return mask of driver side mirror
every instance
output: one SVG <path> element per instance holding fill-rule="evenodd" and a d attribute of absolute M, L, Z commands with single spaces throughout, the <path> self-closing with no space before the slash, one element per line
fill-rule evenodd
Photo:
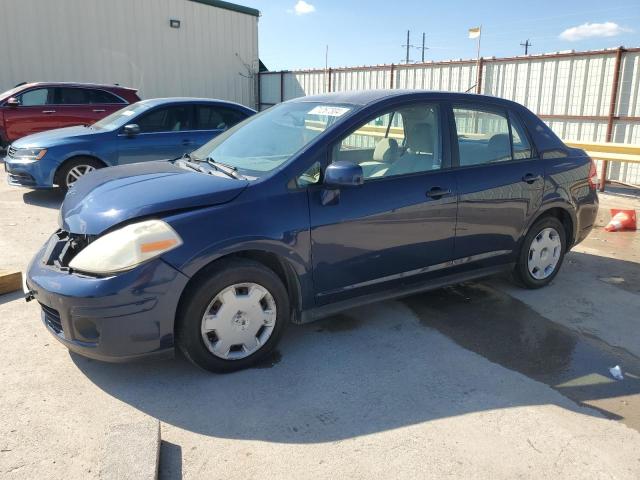
<path fill-rule="evenodd" d="M 20 100 L 15 97 L 11 97 L 7 100 L 6 105 L 13 108 L 17 107 L 21 104 Z"/>
<path fill-rule="evenodd" d="M 332 163 L 326 168 L 323 182 L 326 187 L 334 188 L 358 186 L 363 184 L 364 180 L 362 167 L 358 164 L 348 161 L 339 161 Z"/>
<path fill-rule="evenodd" d="M 124 126 L 123 130 L 124 134 L 130 137 L 134 136 L 140 133 L 140 129 L 138 125 L 136 124 L 128 124 Z"/>

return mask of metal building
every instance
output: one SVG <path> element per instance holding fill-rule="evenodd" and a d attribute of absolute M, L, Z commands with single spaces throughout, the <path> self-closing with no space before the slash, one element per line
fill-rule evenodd
<path fill-rule="evenodd" d="M 64 81 L 114 83 L 138 88 L 141 98 L 175 96 L 201 96 L 235 101 L 251 107 L 256 105 L 256 74 L 258 70 L 258 10 L 217 0 L 3 0 L 0 4 L 0 91 L 5 91 L 23 81 Z"/>

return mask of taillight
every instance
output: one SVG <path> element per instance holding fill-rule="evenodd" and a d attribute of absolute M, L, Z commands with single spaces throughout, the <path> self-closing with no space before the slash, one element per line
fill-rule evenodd
<path fill-rule="evenodd" d="M 596 190 L 597 188 L 597 171 L 595 162 L 592 158 L 591 160 L 591 164 L 588 179 L 589 186 L 591 190 Z"/>

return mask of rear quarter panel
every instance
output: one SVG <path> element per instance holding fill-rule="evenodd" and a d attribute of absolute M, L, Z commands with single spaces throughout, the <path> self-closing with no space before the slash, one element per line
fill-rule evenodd
<path fill-rule="evenodd" d="M 565 158 L 541 160 L 545 163 L 546 173 L 542 212 L 557 207 L 564 208 L 571 216 L 573 225 L 572 240 L 573 246 L 583 240 L 594 226 L 598 208 L 598 199 L 596 189 L 591 187 L 588 180 L 592 161 L 590 157 L 576 152 L 571 152 L 569 156 Z"/>

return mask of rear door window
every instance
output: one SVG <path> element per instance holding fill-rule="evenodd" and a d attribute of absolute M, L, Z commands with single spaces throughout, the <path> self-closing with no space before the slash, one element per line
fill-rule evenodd
<path fill-rule="evenodd" d="M 511 129 L 513 145 L 513 155 L 515 159 L 526 159 L 533 158 L 535 154 L 524 129 L 524 128 L 520 122 L 514 115 L 510 114 Z"/>
<path fill-rule="evenodd" d="M 490 110 L 485 110 L 481 108 L 455 107 L 453 109 L 458 141 L 459 159 L 460 166 L 464 166 L 512 160 L 511 143 L 509 125 L 506 113 Z"/>
<path fill-rule="evenodd" d="M 82 88 L 63 87 L 61 88 L 56 88 L 56 104 L 65 105 L 82 105 L 90 103 L 89 96 L 89 91 Z"/>
<path fill-rule="evenodd" d="M 45 88 L 40 88 L 36 89 L 30 90 L 21 94 L 19 98 L 22 106 L 38 106 L 52 104 L 53 102 L 53 89 Z"/>
<path fill-rule="evenodd" d="M 210 105 L 196 105 L 196 130 L 225 130 L 245 119 L 248 116 L 236 110 L 225 107 Z"/>
<path fill-rule="evenodd" d="M 89 99 L 90 103 L 95 104 L 122 104 L 126 103 L 124 100 L 109 92 L 102 90 L 92 89 L 88 89 Z"/>

